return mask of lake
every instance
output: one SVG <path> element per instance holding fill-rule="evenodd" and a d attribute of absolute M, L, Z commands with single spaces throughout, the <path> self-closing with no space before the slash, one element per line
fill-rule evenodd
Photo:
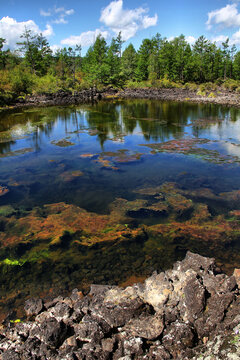
<path fill-rule="evenodd" d="M 229 273 L 240 264 L 240 110 L 211 104 L 199 104 L 142 100 L 110 100 L 91 105 L 29 108 L 1 113 L 0 122 L 0 305 L 4 311 L 20 305 L 28 296 L 44 296 L 50 293 L 67 292 L 76 287 L 83 290 L 87 289 L 90 283 L 119 284 L 124 286 L 143 279 L 155 270 L 159 271 L 171 267 L 175 261 L 184 257 L 187 250 L 216 258 L 218 264 Z"/>

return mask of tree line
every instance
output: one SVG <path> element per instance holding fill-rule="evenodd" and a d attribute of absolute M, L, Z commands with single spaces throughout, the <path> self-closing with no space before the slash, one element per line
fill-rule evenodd
<path fill-rule="evenodd" d="M 162 79 L 183 84 L 191 82 L 199 84 L 207 82 L 219 82 L 229 79 L 240 80 L 240 54 L 235 45 L 230 45 L 228 38 L 218 46 L 201 35 L 193 45 L 188 44 L 183 34 L 170 40 L 157 33 L 152 39 L 145 38 L 137 51 L 131 43 L 123 50 L 123 42 L 121 32 L 108 44 L 100 34 L 96 39 L 93 45 L 89 47 L 86 55 L 82 57 L 82 49 L 80 43 L 73 47 L 63 48 L 53 53 L 46 38 L 41 34 L 36 34 L 26 28 L 18 45 L 18 51 L 2 50 L 6 39 L 0 38 L 0 92 L 28 93 L 35 89 L 39 92 L 57 91 L 59 89 L 79 89 L 91 86 L 111 85 L 121 87 L 134 83 L 148 82 L 153 85 Z"/>

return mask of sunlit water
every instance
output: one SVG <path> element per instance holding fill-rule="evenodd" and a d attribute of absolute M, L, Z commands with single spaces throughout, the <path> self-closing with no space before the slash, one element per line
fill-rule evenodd
<path fill-rule="evenodd" d="M 136 190 L 143 188 L 159 186 L 167 182 L 173 182 L 182 190 L 208 189 L 217 196 L 222 193 L 240 189 L 240 111 L 210 104 L 206 105 L 138 100 L 128 101 L 110 101 L 84 106 L 38 108 L 19 110 L 1 114 L 0 121 L 0 185 L 8 188 L 9 192 L 0 198 L 0 206 L 11 205 L 20 217 L 36 208 L 48 204 L 63 202 L 76 205 L 90 212 L 101 214 L 109 214 L 111 205 L 116 198 L 122 198 L 131 201 L 141 197 Z M 219 258 L 225 264 L 231 263 L 231 259 L 239 250 L 239 244 L 237 240 L 224 252 L 218 253 L 217 249 L 210 251 L 208 246 L 201 243 L 191 245 L 178 243 L 170 246 L 166 243 L 166 258 L 162 258 L 163 250 L 161 243 L 161 256 L 156 252 L 159 245 L 155 239 L 98 245 L 81 249 L 81 263 L 60 258 L 50 263 L 39 261 L 25 269 L 26 265 L 13 271 L 11 266 L 2 272 L 2 292 L 3 300 L 7 291 L 15 291 L 20 281 L 25 285 L 19 287 L 26 297 L 34 293 L 33 288 L 37 288 L 36 281 L 41 283 L 41 290 L 47 292 L 47 288 L 61 283 L 61 288 L 70 289 L 88 282 L 121 283 L 133 276 L 146 276 L 154 270 L 170 266 L 172 262 L 183 256 L 188 249 Z M 152 144 L 160 144 L 175 140 L 181 141 L 186 139 L 197 139 L 196 146 L 188 151 L 165 150 L 152 147 Z M 221 200 L 203 198 L 197 201 L 207 204 L 212 215 L 227 215 L 232 207 Z M 133 218 L 137 227 L 142 224 L 151 225 L 167 222 L 165 218 L 143 214 L 136 214 Z M 15 272 L 15 278 L 11 284 L 7 283 L 8 275 Z M 2 248 L 0 261 L 7 257 Z M 201 139 L 208 140 L 202 143 Z"/>

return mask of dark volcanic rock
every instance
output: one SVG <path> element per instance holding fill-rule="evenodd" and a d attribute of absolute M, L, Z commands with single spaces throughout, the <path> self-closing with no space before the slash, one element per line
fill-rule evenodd
<path fill-rule="evenodd" d="M 185 259 L 181 262 L 177 262 L 172 269 L 160 274 L 155 273 L 142 284 L 136 284 L 125 289 L 114 286 L 92 285 L 89 295 L 85 296 L 76 289 L 66 298 L 60 297 L 44 303 L 41 299 L 33 299 L 26 302 L 25 310 L 28 317 L 31 321 L 16 323 L 9 323 L 6 319 L 0 331 L 0 360 L 34 359 L 72 360 L 81 359 L 145 360 L 150 359 L 168 360 L 173 359 L 186 360 L 194 358 L 199 359 L 198 354 L 201 353 L 202 359 L 210 359 L 209 355 L 214 354 L 214 359 L 236 359 L 240 357 L 231 357 L 232 353 L 240 351 L 240 314 L 240 302 L 239 287 L 235 277 L 219 273 L 215 266 L 214 259 L 210 259 L 188 252 Z"/>
<path fill-rule="evenodd" d="M 189 280 L 184 288 L 185 305 L 188 313 L 188 317 L 189 321 L 194 322 L 202 313 L 204 309 L 205 305 L 205 289 L 197 278 L 193 278 Z"/>
<path fill-rule="evenodd" d="M 30 299 L 26 301 L 24 308 L 25 311 L 27 316 L 30 317 L 39 314 L 43 308 L 43 303 L 42 299 Z"/>

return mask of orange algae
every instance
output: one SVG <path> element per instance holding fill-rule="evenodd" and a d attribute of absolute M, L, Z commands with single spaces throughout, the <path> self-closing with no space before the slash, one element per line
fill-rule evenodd
<path fill-rule="evenodd" d="M 102 157 L 100 157 L 96 160 L 95 161 L 95 162 L 100 164 L 103 168 L 106 168 L 112 170 L 118 170 L 118 169 L 111 161 L 106 159 Z"/>
<path fill-rule="evenodd" d="M 0 247 L 3 259 L 9 257 L 8 253 L 16 254 L 18 250 L 22 250 L 22 256 L 19 260 L 19 273 L 28 271 L 30 265 L 36 276 L 41 273 L 46 266 L 53 271 L 54 280 L 49 279 L 49 285 L 46 289 L 43 284 L 35 284 L 31 291 L 39 290 L 48 292 L 49 287 L 53 286 L 58 287 L 56 280 L 61 269 L 82 265 L 80 273 L 76 278 L 82 288 L 98 276 L 109 276 L 109 268 L 105 265 L 104 270 L 101 266 L 104 262 L 104 253 L 111 269 L 113 265 L 111 256 L 118 256 L 118 248 L 122 249 L 119 254 L 123 267 L 127 260 L 126 247 L 143 246 L 144 251 L 140 255 L 141 260 L 130 257 L 131 261 L 137 262 L 138 269 L 134 274 L 130 271 L 117 275 L 117 280 L 123 287 L 143 279 L 150 264 L 159 264 L 163 267 L 168 267 L 175 258 L 176 251 L 188 249 L 193 251 L 197 249 L 213 252 L 219 254 L 218 265 L 226 255 L 226 248 L 240 236 L 240 223 L 238 219 L 239 209 L 231 211 L 233 218 L 229 219 L 229 214 L 212 216 L 207 205 L 190 200 L 191 190 L 179 189 L 173 181 L 156 187 L 137 189 L 138 195 L 147 195 L 148 199 L 141 198 L 131 201 L 120 198 L 116 199 L 110 206 L 110 212 L 107 216 L 91 213 L 77 206 L 67 204 L 62 202 L 43 206 L 43 208 L 36 208 L 20 219 L 15 213 L 10 217 L 0 217 L 0 222 L 4 222 L 4 231 L 0 231 Z M 146 217 L 153 212 L 157 214 L 158 223 L 145 225 L 134 220 L 142 211 Z M 216 195 L 216 199 L 228 199 L 231 203 L 233 198 L 238 198 L 238 192 L 235 191 Z M 230 260 L 229 270 L 239 262 L 239 255 L 235 254 Z M 92 265 L 96 260 L 96 253 L 100 251 L 99 271 L 97 266 L 92 270 Z M 8 266 L 7 288 L 13 269 L 9 269 L 10 265 L 2 263 L 0 267 Z M 210 190 L 202 193 L 211 198 L 213 194 Z M 14 283 L 9 289 L 16 289 L 18 285 Z M 164 212 L 164 222 L 161 224 L 161 217 Z M 192 193 L 194 199 L 196 195 L 195 189 Z M 54 273 L 55 266 L 58 271 Z M 92 280 L 91 276 L 95 276 Z"/>
<path fill-rule="evenodd" d="M 74 180 L 75 178 L 83 176 L 83 172 L 78 170 L 74 170 L 76 171 L 66 171 L 62 173 L 59 175 L 61 179 L 65 182 L 70 182 Z"/>
<path fill-rule="evenodd" d="M 0 239 L 2 246 L 7 246 L 16 244 L 22 242 L 32 242 L 42 240 L 49 240 L 52 244 L 60 242 L 62 237 L 67 232 L 70 234 L 77 234 L 76 237 L 82 245 L 91 245 L 97 242 L 108 241 L 112 241 L 120 238 L 123 236 L 137 236 L 139 232 L 139 229 L 133 230 L 117 225 L 109 215 L 100 215 L 88 212 L 76 206 L 63 203 L 56 203 L 58 204 L 45 205 L 43 209 L 45 213 L 44 216 L 38 215 L 37 211 L 32 211 L 26 216 L 18 219 L 14 216 L 6 220 L 5 232 L 0 232 Z"/>
<path fill-rule="evenodd" d="M 91 158 L 95 156 L 96 155 L 89 153 L 85 153 L 87 154 L 82 154 L 78 156 L 81 158 Z"/>
<path fill-rule="evenodd" d="M 0 185 L 0 196 L 2 196 L 8 193 L 9 191 L 9 189 L 7 187 L 3 186 Z"/>

